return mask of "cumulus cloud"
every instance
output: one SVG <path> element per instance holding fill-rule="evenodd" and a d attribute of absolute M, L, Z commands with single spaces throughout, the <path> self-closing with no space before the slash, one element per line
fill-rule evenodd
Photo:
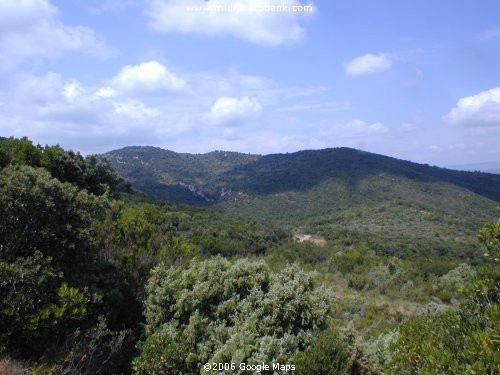
<path fill-rule="evenodd" d="M 159 94 L 167 92 L 183 90 L 187 87 L 186 82 L 172 73 L 168 71 L 166 67 L 157 61 L 150 61 L 136 65 L 128 65 L 121 69 L 118 75 L 111 80 L 111 84 L 116 90 L 130 94 Z M 113 88 L 107 87 L 99 89 L 98 94 L 102 96 L 112 96 L 115 92 Z"/>
<path fill-rule="evenodd" d="M 58 17 L 58 9 L 47 0 L 1 0 L 0 5 L 0 63 L 5 66 L 13 64 L 17 61 L 28 58 L 52 58 L 60 56 L 65 51 L 78 51 L 104 57 L 108 56 L 115 52 L 100 40 L 91 29 L 81 26 L 67 26 Z"/>
<path fill-rule="evenodd" d="M 453 125 L 468 127 L 496 127 L 500 126 L 500 86 L 474 95 L 462 98 L 458 101 L 456 105 L 448 114 L 443 117 L 443 122 Z"/>
<path fill-rule="evenodd" d="M 88 82 L 52 72 L 40 75 L 25 74 L 13 75 L 4 83 L 9 84 L 0 92 L 0 121 L 3 134 L 7 136 L 27 136 L 43 144 L 58 144 L 85 152 L 101 152 L 128 145 L 153 145 L 193 152 L 209 151 L 215 148 L 223 149 L 274 152 L 282 150 L 329 146 L 341 140 L 359 139 L 363 137 L 361 130 L 339 128 L 328 136 L 323 136 L 313 125 L 305 130 L 300 121 L 301 110 L 313 111 L 335 110 L 342 105 L 318 99 L 325 93 L 325 88 L 285 86 L 264 76 L 246 75 L 231 69 L 224 73 L 201 73 L 174 75 L 175 79 L 166 79 L 171 73 L 158 61 L 153 75 L 149 69 L 144 69 L 149 63 L 133 65 L 117 70 L 116 74 L 97 82 Z M 177 80 L 184 82 L 183 90 L 169 91 Z M 297 99 L 299 104 L 284 113 L 272 109 L 292 106 Z M 364 124 L 371 132 L 380 131 L 375 124 Z M 145 95 L 149 92 L 164 92 L 168 97 Z M 319 98 L 316 100 L 302 101 L 304 97 Z"/>
<path fill-rule="evenodd" d="M 357 57 L 345 64 L 345 71 L 347 75 L 352 76 L 366 75 L 375 73 L 387 70 L 392 66 L 392 62 L 389 56 L 383 53 L 375 54 L 368 53 L 362 56 Z"/>
<path fill-rule="evenodd" d="M 214 103 L 209 113 L 205 113 L 205 117 L 211 124 L 227 124 L 244 121 L 255 118 L 262 112 L 262 105 L 254 98 L 245 96 L 240 98 L 228 97 L 221 97 Z"/>
<path fill-rule="evenodd" d="M 215 11 L 216 7 L 239 6 L 249 6 L 248 2 L 239 1 L 213 0 L 203 3 L 195 1 L 177 0 L 148 0 L 145 13 L 150 19 L 149 25 L 154 30 L 160 33 L 178 32 L 183 33 L 192 33 L 213 36 L 224 36 L 228 35 L 260 45 L 269 46 L 275 46 L 286 43 L 293 43 L 302 40 L 305 34 L 302 24 L 303 19 L 315 11 L 314 4 L 310 1 L 306 3 L 301 0 L 262 0 L 252 1 L 251 5 L 284 6 L 291 10 L 298 6 L 312 6 L 313 12 L 273 11 Z M 188 11 L 187 5 L 204 5 L 210 7 L 213 11 Z"/>
<path fill-rule="evenodd" d="M 114 144 L 135 144 L 139 142 L 152 143 L 157 128 L 163 126 L 160 109 L 151 106 L 135 98 L 98 96 L 95 87 L 87 86 L 75 79 L 67 79 L 57 73 L 51 72 L 41 76 L 26 75 L 18 76 L 14 86 L 10 88 L 8 93 L 0 93 L 0 100 L 7 104 L 0 109 L 0 118 L 4 135 L 27 136 L 43 143 L 53 144 L 58 143 L 87 152 L 95 152 L 110 148 Z"/>

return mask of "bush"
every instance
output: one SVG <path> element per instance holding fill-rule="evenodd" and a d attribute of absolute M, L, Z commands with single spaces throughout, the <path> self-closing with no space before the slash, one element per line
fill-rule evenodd
<path fill-rule="evenodd" d="M 449 309 L 443 312 L 437 311 L 419 318 L 411 319 L 401 326 L 397 340 L 389 346 L 393 353 L 389 368 L 394 373 L 414 374 L 425 373 L 448 373 L 491 374 L 500 372 L 498 353 L 500 349 L 499 340 L 499 324 L 500 320 L 499 295 L 499 277 L 498 273 L 485 272 L 474 280 L 468 290 L 468 297 L 458 310 Z"/>
<path fill-rule="evenodd" d="M 147 286 L 146 317 L 147 321 L 145 341 L 140 344 L 141 354 L 134 361 L 135 371 L 140 374 L 159 373 L 170 373 L 175 369 L 181 373 L 199 372 L 201 364 L 208 362 L 229 362 L 255 364 L 266 362 L 290 362 L 296 352 L 305 349 L 311 340 L 313 331 L 324 325 L 325 317 L 330 305 L 328 296 L 316 288 L 311 275 L 304 272 L 292 265 L 277 273 L 272 273 L 265 263 L 240 260 L 234 263 L 220 257 L 205 261 L 193 261 L 188 267 L 170 268 L 159 266 L 153 270 Z"/>
<path fill-rule="evenodd" d="M 352 363 L 349 352 L 348 346 L 343 340 L 335 328 L 330 328 L 319 333 L 312 344 L 303 352 L 298 354 L 295 358 L 296 374 L 301 375 L 336 375 L 349 374 Z"/>

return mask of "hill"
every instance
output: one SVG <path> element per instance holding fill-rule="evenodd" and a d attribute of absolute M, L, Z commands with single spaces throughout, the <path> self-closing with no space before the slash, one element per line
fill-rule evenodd
<path fill-rule="evenodd" d="M 215 179 L 236 167 L 250 163 L 259 159 L 260 155 L 251 155 L 234 152 L 216 151 L 204 154 L 198 154 L 178 153 L 153 147 L 126 147 L 119 150 L 112 151 L 106 154 L 118 172 L 132 182 L 137 189 L 160 198 L 185 203 L 196 203 L 201 204 L 214 202 L 217 198 L 217 192 L 213 189 L 216 185 Z"/>
<path fill-rule="evenodd" d="M 274 219 L 289 215 L 290 210 L 294 210 L 294 216 L 301 218 L 327 213 L 334 209 L 347 208 L 361 204 L 399 199 L 431 204 L 437 207 L 463 214 L 469 214 L 473 211 L 483 211 L 484 206 L 491 206 L 493 201 L 500 201 L 500 175 L 486 173 L 458 171 L 420 164 L 348 148 L 340 148 L 261 156 L 233 152 L 217 151 L 204 154 L 177 153 L 152 147 L 128 147 L 105 154 L 123 177 L 129 179 L 137 189 L 161 198 L 184 203 L 208 203 L 218 205 L 228 210 L 243 210 L 253 216 L 259 216 L 264 219 Z M 270 208 L 270 198 L 274 203 Z"/>
<path fill-rule="evenodd" d="M 288 154 L 256 155 L 219 151 L 203 154 L 182 154 L 151 147 L 129 147 L 106 154 L 122 177 L 130 180 L 137 189 L 161 198 L 179 202 L 211 205 L 230 214 L 277 223 L 324 236 L 331 241 L 353 238 L 366 242 L 386 254 L 412 255 L 426 253 L 446 255 L 463 255 L 479 252 L 475 234 L 484 221 L 493 218 L 496 202 L 500 202 L 500 175 L 486 173 L 458 171 L 420 164 L 348 148 L 302 151 Z"/>

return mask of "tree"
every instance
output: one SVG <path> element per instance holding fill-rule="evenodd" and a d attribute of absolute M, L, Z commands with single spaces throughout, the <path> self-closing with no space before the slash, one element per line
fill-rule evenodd
<path fill-rule="evenodd" d="M 104 266 L 98 266 L 99 251 L 94 244 L 94 223 L 102 214 L 107 204 L 106 198 L 95 196 L 68 183 L 63 183 L 53 178 L 46 170 L 22 165 L 10 165 L 0 171 L 0 335 L 3 349 L 14 355 L 21 353 L 36 357 L 53 344 L 61 340 L 85 321 L 90 322 L 103 307 L 97 308 L 113 299 L 107 296 L 116 295 L 119 288 L 115 279 L 111 289 L 107 280 L 116 276 L 112 269 L 102 273 Z"/>
<path fill-rule="evenodd" d="M 0 172 L 0 258 L 5 261 L 13 261 L 19 257 L 28 257 L 38 251 L 47 257 L 51 257 L 55 265 L 64 271 L 89 262 L 89 258 L 96 257 L 95 249 L 93 245 L 94 229 L 92 223 L 102 215 L 107 203 L 106 198 L 100 198 L 81 190 L 72 185 L 63 183 L 53 178 L 47 171 L 26 166 L 8 166 Z"/>
<path fill-rule="evenodd" d="M 99 196 L 108 193 L 115 194 L 121 191 L 130 191 L 131 185 L 118 176 L 116 172 L 111 166 L 110 162 L 102 156 L 96 155 L 91 155 L 84 157 L 79 152 L 67 151 L 58 145 L 54 146 L 45 146 L 35 145 L 25 137 L 20 139 L 10 138 L 0 138 L 0 169 L 10 165 L 25 165 L 37 168 L 40 167 L 44 168 L 55 178 L 62 182 L 68 182 L 95 195 Z"/>

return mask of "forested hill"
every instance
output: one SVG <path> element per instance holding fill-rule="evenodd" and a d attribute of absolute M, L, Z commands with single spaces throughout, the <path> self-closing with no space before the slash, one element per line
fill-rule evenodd
<path fill-rule="evenodd" d="M 218 197 L 214 188 L 221 185 L 218 181 L 221 175 L 239 166 L 246 165 L 259 159 L 262 156 L 234 152 L 216 151 L 204 154 L 179 153 L 154 147 L 140 147 L 132 146 L 113 151 L 106 154 L 117 171 L 131 181 L 137 189 L 161 198 L 186 203 L 206 203 Z"/>
<path fill-rule="evenodd" d="M 115 168 L 138 189 L 161 198 L 187 203 L 205 203 L 216 204 L 229 211 L 263 219 L 289 218 L 291 209 L 297 219 L 326 214 L 334 209 L 344 209 L 375 202 L 388 201 L 396 199 L 430 205 L 458 214 L 483 211 L 487 207 L 494 207 L 494 202 L 500 201 L 500 175 L 476 172 L 464 172 L 424 165 L 348 148 L 338 148 L 261 156 L 231 152 L 217 151 L 205 154 L 182 154 L 151 147 L 127 147 L 107 154 Z"/>

